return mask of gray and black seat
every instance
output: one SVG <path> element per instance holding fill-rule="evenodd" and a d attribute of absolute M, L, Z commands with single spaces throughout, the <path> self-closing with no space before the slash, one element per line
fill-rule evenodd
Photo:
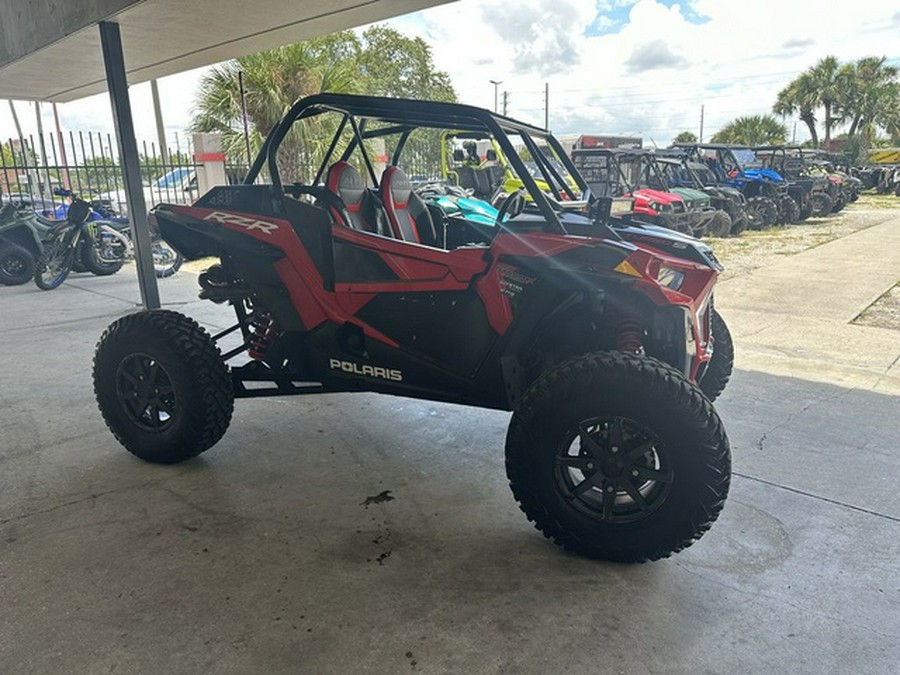
<path fill-rule="evenodd" d="M 395 166 L 386 168 L 381 180 L 380 195 L 395 237 L 402 240 L 432 246 L 440 246 L 439 241 L 432 217 L 424 201 L 414 192 L 410 180 L 402 170 Z"/>
<path fill-rule="evenodd" d="M 384 236 L 393 236 L 384 209 L 377 196 L 366 187 L 362 176 L 356 168 L 347 162 L 337 162 L 329 168 L 326 177 L 326 189 L 339 198 L 343 205 L 331 204 L 327 207 L 335 222 L 351 228 Z"/>

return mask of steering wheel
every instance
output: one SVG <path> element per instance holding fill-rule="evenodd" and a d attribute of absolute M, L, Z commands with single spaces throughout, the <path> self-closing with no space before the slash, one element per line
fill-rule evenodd
<path fill-rule="evenodd" d="M 500 226 L 507 218 L 513 218 L 521 214 L 525 207 L 526 203 L 525 192 L 519 188 L 505 198 L 500 208 L 496 218 L 495 224 Z"/>

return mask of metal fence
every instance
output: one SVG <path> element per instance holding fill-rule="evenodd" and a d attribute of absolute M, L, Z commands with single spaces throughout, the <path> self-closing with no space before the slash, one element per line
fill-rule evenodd
<path fill-rule="evenodd" d="M 95 132 L 69 132 L 65 134 L 32 135 L 0 144 L 0 202 L 12 201 L 51 215 L 63 202 L 57 192 L 61 189 L 71 190 L 89 201 L 96 201 L 115 213 L 127 213 L 123 175 L 114 135 Z M 198 197 L 196 170 L 191 143 L 176 136 L 174 146 L 163 150 L 153 142 L 139 144 L 141 179 L 148 208 L 157 203 L 190 203 Z M 230 183 L 240 182 L 247 171 L 247 166 L 226 165 L 226 172 Z"/>

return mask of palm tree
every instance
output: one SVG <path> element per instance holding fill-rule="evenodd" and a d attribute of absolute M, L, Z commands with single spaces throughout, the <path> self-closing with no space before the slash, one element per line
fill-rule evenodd
<path fill-rule="evenodd" d="M 240 58 L 213 69 L 201 80 L 191 130 L 221 132 L 226 153 L 234 159 L 243 157 L 245 146 L 238 73 L 242 74 L 246 92 L 246 103 L 252 150 L 258 151 L 271 128 L 279 122 L 290 105 L 299 98 L 321 92 L 366 94 L 455 101 L 456 96 L 447 74 L 434 68 L 430 48 L 421 38 L 409 38 L 386 26 L 372 26 L 359 39 L 352 31 L 344 31 Z M 336 131 L 338 116 L 323 113 L 294 126 L 279 148 L 279 171 L 284 182 L 309 180 L 320 164 Z M 433 139 L 410 138 L 409 148 L 440 142 Z M 336 149 L 341 151 L 349 139 L 345 137 Z"/>
<path fill-rule="evenodd" d="M 816 124 L 815 109 L 818 105 L 818 98 L 812 79 L 807 73 L 803 73 L 786 87 L 780 91 L 773 107 L 773 112 L 783 118 L 795 114 L 808 126 L 814 148 L 818 146 L 818 138 Z"/>
<path fill-rule="evenodd" d="M 839 105 L 842 93 L 842 80 L 840 76 L 840 66 L 836 57 L 828 56 L 822 59 L 807 71 L 811 80 L 811 85 L 817 94 L 818 100 L 824 108 L 824 119 L 825 133 L 824 142 L 827 147 L 830 141 L 832 127 L 835 121 L 834 112 L 835 105 Z"/>
<path fill-rule="evenodd" d="M 321 92 L 356 93 L 365 91 L 353 68 L 360 45 L 351 31 L 343 32 L 310 40 L 239 58 L 214 68 L 202 78 L 195 106 L 191 130 L 222 133 L 224 151 L 232 158 L 242 157 L 244 145 L 243 124 L 238 74 L 242 74 L 246 95 L 246 106 L 252 151 L 258 151 L 271 128 L 278 123 L 290 105 L 299 98 Z M 316 167 L 327 146 L 334 123 L 327 115 L 318 115 L 308 124 L 297 124 L 281 144 L 279 154 L 279 169 L 285 182 L 300 180 Z"/>
<path fill-rule="evenodd" d="M 750 115 L 736 118 L 714 135 L 711 140 L 715 143 L 730 143 L 748 145 L 759 145 L 782 144 L 786 141 L 787 131 L 786 126 L 771 115 Z"/>
<path fill-rule="evenodd" d="M 848 135 L 851 139 L 860 131 L 868 141 L 873 141 L 877 127 L 888 129 L 891 120 L 900 106 L 900 85 L 897 67 L 886 65 L 886 57 L 867 57 L 842 67 L 839 76 L 841 81 L 843 93 L 839 109 L 840 115 L 851 123 Z"/>

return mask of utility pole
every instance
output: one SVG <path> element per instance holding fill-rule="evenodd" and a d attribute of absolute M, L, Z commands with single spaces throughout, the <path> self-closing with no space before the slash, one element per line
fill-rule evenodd
<path fill-rule="evenodd" d="M 60 152 L 60 159 L 64 168 L 63 172 L 64 178 L 64 187 L 71 190 L 71 184 L 69 171 L 65 148 L 64 139 L 61 131 L 57 107 L 57 105 L 54 101 L 52 104 L 52 109 L 54 117 L 55 126 Z"/>
<path fill-rule="evenodd" d="M 703 142 L 704 118 L 705 109 L 705 105 L 702 104 L 701 107 L 700 123 L 699 138 L 699 142 Z"/>
<path fill-rule="evenodd" d="M 792 140 L 792 144 L 796 144 L 796 135 L 797 123 L 795 120 L 793 124 Z"/>
<path fill-rule="evenodd" d="M 545 81 L 544 100 L 544 128 L 549 130 L 549 83 Z"/>
<path fill-rule="evenodd" d="M 17 113 L 13 102 L 10 98 L 8 102 L 10 110 L 12 115 L 18 138 L 20 145 L 20 151 L 24 151 L 24 139 L 21 127 Z"/>
<path fill-rule="evenodd" d="M 160 150 L 160 157 L 163 165 L 168 164 L 168 154 L 160 102 L 157 80 L 153 79 L 151 82 L 151 91 L 157 130 L 158 142 Z"/>
<path fill-rule="evenodd" d="M 249 133 L 248 119 L 246 107 L 246 94 L 243 82 L 243 78 L 242 71 L 238 71 L 238 80 L 240 92 L 241 102 L 242 120 L 243 126 L 247 160 L 248 172 L 253 162 L 252 160 Z"/>
<path fill-rule="evenodd" d="M 42 120 L 39 101 L 35 101 L 35 108 L 37 128 L 39 138 L 41 154 L 41 160 L 44 168 L 46 180 L 44 187 L 52 192 L 46 149 L 45 138 L 44 140 Z M 43 189 L 39 189 L 42 196 L 44 192 Z"/>
<path fill-rule="evenodd" d="M 498 111 L 498 86 L 503 82 L 492 79 L 488 81 L 494 86 L 494 107 L 493 109 L 495 113 Z"/>
<path fill-rule="evenodd" d="M 507 115 L 508 105 L 508 91 L 505 90 L 503 93 L 503 101 L 502 105 L 503 109 L 503 115 L 505 116 Z"/>

